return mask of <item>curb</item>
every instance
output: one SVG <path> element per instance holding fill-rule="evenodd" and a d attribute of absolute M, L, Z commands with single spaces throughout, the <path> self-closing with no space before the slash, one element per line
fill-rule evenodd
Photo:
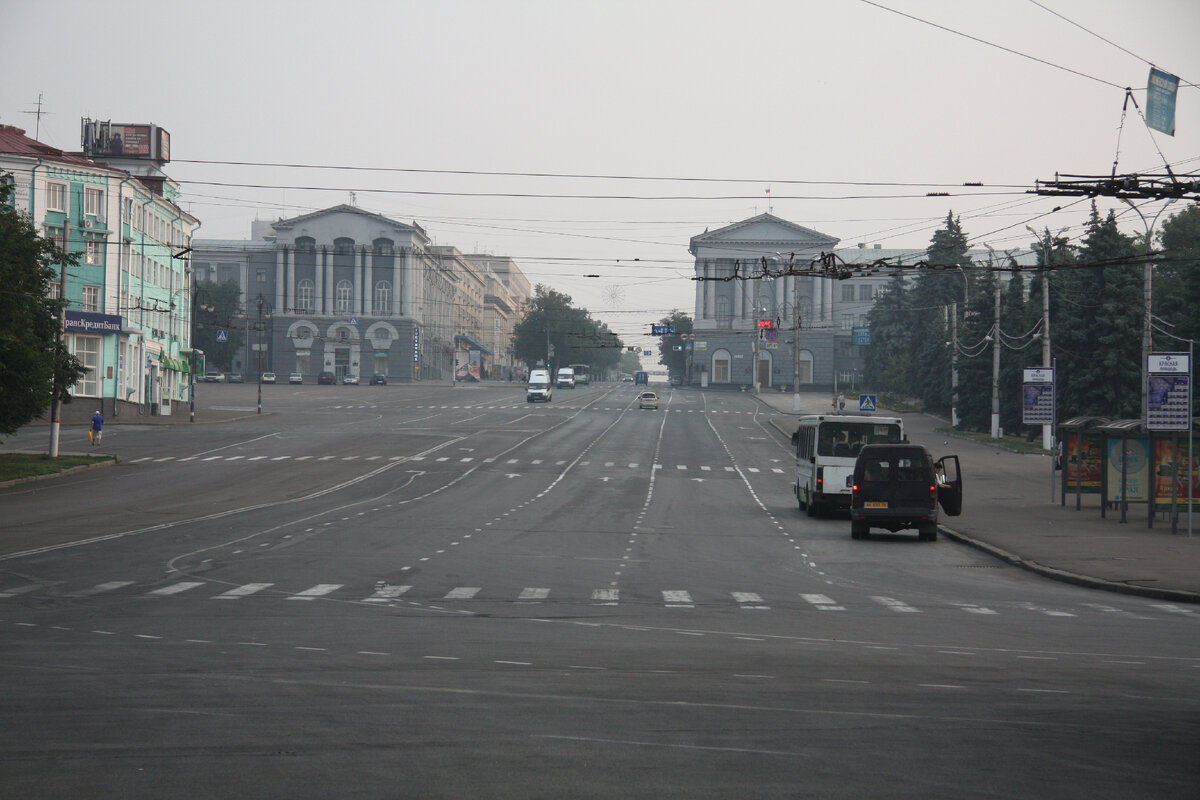
<path fill-rule="evenodd" d="M 977 549 L 1009 564 L 1058 581 L 1105 591 L 1183 603 L 1200 604 L 1200 594 L 1183 590 L 1160 589 L 1115 582 L 1083 575 L 1051 567 L 1020 557 L 994 545 L 976 539 L 940 525 L 939 531 L 955 541 Z"/>
<path fill-rule="evenodd" d="M 1193 604 L 1200 604 L 1200 593 L 1182 590 L 1160 589 L 1115 582 L 1079 574 L 1051 567 L 1023 558 L 1004 549 L 940 525 L 939 531 L 951 539 L 976 549 L 1006 563 L 1051 579 L 1080 586 L 1116 593 L 1140 596 L 1155 599 Z M 782 429 L 775 419 L 770 419 L 771 425 L 784 436 L 790 438 L 790 433 Z M 789 412 L 781 412 L 764 402 L 770 410 L 787 418 Z"/>

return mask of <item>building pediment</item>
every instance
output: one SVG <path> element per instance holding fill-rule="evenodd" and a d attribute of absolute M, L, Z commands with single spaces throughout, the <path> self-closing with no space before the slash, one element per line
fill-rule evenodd
<path fill-rule="evenodd" d="M 690 240 L 689 252 L 699 257 L 726 258 L 740 258 L 770 255 L 777 253 L 806 252 L 830 250 L 838 243 L 839 239 L 788 221 L 767 212 L 757 216 L 697 235 Z"/>

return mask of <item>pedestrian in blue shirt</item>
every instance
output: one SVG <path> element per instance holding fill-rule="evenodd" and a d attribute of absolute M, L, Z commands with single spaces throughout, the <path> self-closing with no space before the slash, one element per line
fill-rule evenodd
<path fill-rule="evenodd" d="M 102 429 L 104 419 L 99 410 L 97 410 L 92 418 L 91 425 L 91 437 L 93 446 L 97 446 L 101 443 Z"/>

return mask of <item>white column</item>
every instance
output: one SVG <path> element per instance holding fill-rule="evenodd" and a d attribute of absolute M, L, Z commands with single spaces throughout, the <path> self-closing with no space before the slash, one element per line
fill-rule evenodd
<path fill-rule="evenodd" d="M 334 251 L 327 248 L 325 258 L 325 264 L 324 269 L 325 275 L 324 282 L 325 286 L 324 299 L 322 304 L 323 308 L 323 312 L 327 315 L 331 315 L 335 313 L 335 293 L 333 264 L 334 258 Z"/>
<path fill-rule="evenodd" d="M 706 319 L 712 321 L 715 317 L 715 302 L 717 290 L 717 283 L 711 279 L 717 277 L 717 266 L 711 259 L 705 264 L 704 275 L 711 280 L 705 282 L 706 290 L 706 301 L 704 314 Z"/>
<path fill-rule="evenodd" d="M 285 313 L 296 313 L 295 308 L 295 286 L 296 282 L 295 277 L 295 253 L 294 249 L 290 249 L 287 254 L 286 265 L 286 282 L 284 287 Z"/>
<path fill-rule="evenodd" d="M 362 313 L 363 301 L 365 259 L 365 250 L 360 245 L 355 259 L 356 263 L 353 271 L 354 281 L 353 298 L 350 315 L 353 316 Z"/>
<path fill-rule="evenodd" d="M 744 289 L 745 281 L 738 279 L 733 280 L 734 288 L 733 316 L 734 320 L 734 327 L 745 318 L 744 299 L 745 292 Z"/>
<path fill-rule="evenodd" d="M 314 251 L 314 285 L 313 314 L 319 316 L 325 313 L 325 296 L 324 266 L 327 255 L 327 250 L 323 247 Z"/>
<path fill-rule="evenodd" d="M 277 251 L 277 258 L 275 282 L 275 297 L 274 306 L 276 313 L 285 314 L 283 298 L 283 293 L 285 281 L 284 267 L 287 251 L 286 247 Z"/>
<path fill-rule="evenodd" d="M 403 295 L 402 278 L 403 275 L 401 267 L 403 256 L 403 252 L 398 252 L 394 250 L 393 255 L 392 286 L 392 312 L 393 316 L 399 316 L 402 314 L 401 303 L 401 299 Z"/>

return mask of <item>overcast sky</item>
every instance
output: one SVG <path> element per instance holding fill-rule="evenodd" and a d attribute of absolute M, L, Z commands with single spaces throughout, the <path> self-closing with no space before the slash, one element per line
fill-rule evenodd
<path fill-rule="evenodd" d="M 79 118 L 155 123 L 172 133 L 171 176 L 182 183 L 185 207 L 202 220 L 199 238 L 248 238 L 251 220 L 292 216 L 345 202 L 426 228 L 437 244 L 514 257 L 530 278 L 566 293 L 631 343 L 671 309 L 695 310 L 689 237 L 766 211 L 855 245 L 922 248 L 952 210 L 975 243 L 1028 248 L 1028 225 L 1080 232 L 1089 202 L 1027 195 L 1035 181 L 1063 173 L 1097 175 L 1120 172 L 1200 172 L 1200 88 L 1180 85 L 1175 137 L 1149 132 L 1132 104 L 1121 125 L 1126 85 L 1144 110 L 1150 62 L 1190 84 L 1200 83 L 1200 3 L 1193 0 L 725 0 L 361 2 L 0 0 L 0 121 L 35 132 L 41 95 L 40 140 L 66 150 L 79 150 Z M 1145 230 L 1136 214 L 1122 205 L 1122 226 L 1130 233 Z M 269 167 L 263 164 L 354 167 L 358 170 Z"/>

